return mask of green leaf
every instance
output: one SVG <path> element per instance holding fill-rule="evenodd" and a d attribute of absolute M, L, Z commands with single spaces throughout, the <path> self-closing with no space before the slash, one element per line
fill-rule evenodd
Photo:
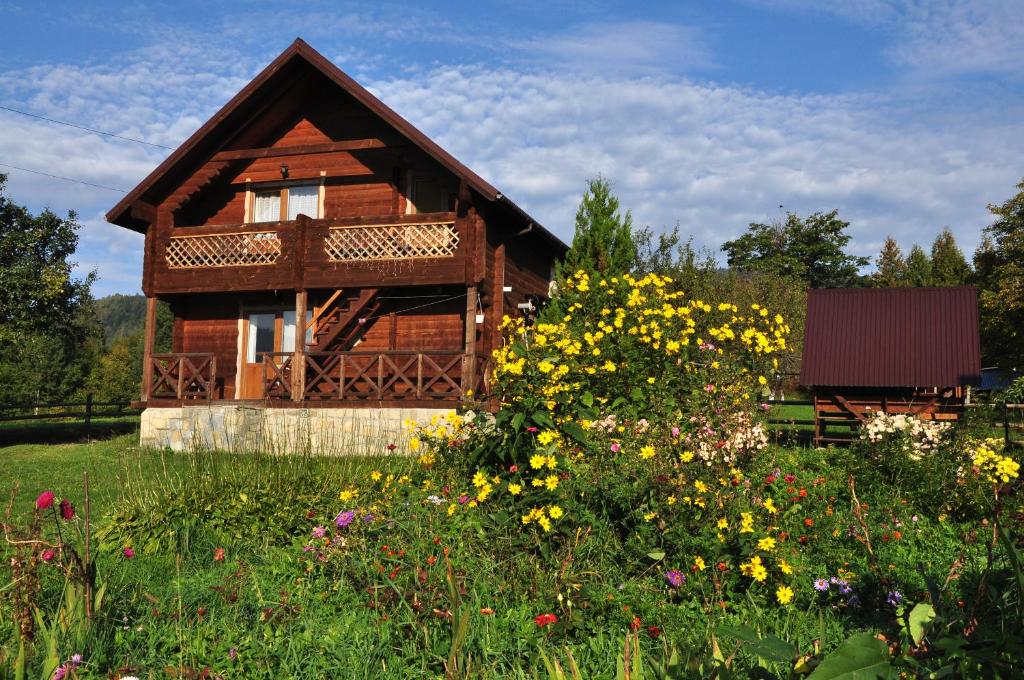
<path fill-rule="evenodd" d="M 897 678 L 896 670 L 890 665 L 888 648 L 884 642 L 878 639 L 869 631 L 852 635 L 834 652 L 825 658 L 808 678 L 808 680 L 885 680 Z"/>
<path fill-rule="evenodd" d="M 538 425 L 550 429 L 555 429 L 556 425 L 547 412 L 543 411 L 536 411 L 531 416 L 532 421 Z"/>
<path fill-rule="evenodd" d="M 562 427 L 563 432 L 573 439 L 580 443 L 585 443 L 586 439 L 586 431 L 577 423 L 569 421 L 563 424 Z"/>
<path fill-rule="evenodd" d="M 581 402 L 588 407 L 592 407 L 594 402 L 594 398 L 592 394 L 588 391 L 583 393 L 580 398 Z"/>
<path fill-rule="evenodd" d="M 525 413 L 519 412 L 513 416 L 511 423 L 511 429 L 517 432 L 521 429 L 526 417 Z"/>
<path fill-rule="evenodd" d="M 915 605 L 907 617 L 906 622 L 907 631 L 915 646 L 919 646 L 923 641 L 930 623 L 935 619 L 936 615 L 935 609 L 931 604 L 922 602 Z"/>
<path fill-rule="evenodd" d="M 654 561 L 660 561 L 664 559 L 667 554 L 663 551 L 652 551 L 647 554 L 647 557 Z"/>

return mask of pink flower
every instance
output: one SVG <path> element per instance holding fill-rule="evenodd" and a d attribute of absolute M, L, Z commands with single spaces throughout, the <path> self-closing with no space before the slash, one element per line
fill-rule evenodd
<path fill-rule="evenodd" d="M 712 384 L 707 384 L 705 387 L 705 391 L 709 393 L 714 392 L 716 387 Z"/>
<path fill-rule="evenodd" d="M 61 499 L 59 506 L 61 517 L 65 520 L 72 520 L 75 516 L 75 511 L 74 507 L 68 499 Z"/>
<path fill-rule="evenodd" d="M 41 555 L 41 559 L 45 562 L 49 562 L 53 560 L 56 555 L 56 551 L 52 549 L 45 549 Z"/>
<path fill-rule="evenodd" d="M 680 431 L 679 427 L 673 427 L 671 430 L 672 437 L 677 438 L 680 436 Z"/>
<path fill-rule="evenodd" d="M 613 442 L 610 447 L 611 451 L 616 453 L 620 451 L 621 447 L 619 443 L 615 442 Z"/>
<path fill-rule="evenodd" d="M 36 501 L 36 505 L 37 509 L 43 510 L 51 508 L 54 504 L 55 496 L 52 491 L 47 490 L 39 495 Z"/>
<path fill-rule="evenodd" d="M 129 547 L 125 547 L 123 550 L 123 556 L 128 559 L 134 558 L 136 553 L 133 548 Z"/>
<path fill-rule="evenodd" d="M 526 428 L 527 432 L 534 433 L 538 432 L 539 430 L 540 429 L 535 426 L 530 426 Z"/>

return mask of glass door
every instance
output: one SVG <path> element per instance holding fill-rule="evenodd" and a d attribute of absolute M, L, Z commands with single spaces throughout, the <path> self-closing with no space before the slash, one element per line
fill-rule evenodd
<path fill-rule="evenodd" d="M 246 314 L 244 318 L 244 347 L 245 353 L 242 364 L 241 386 L 240 395 L 242 399 L 261 399 L 263 395 L 263 365 L 264 355 L 268 353 L 293 352 L 295 348 L 295 310 L 266 310 Z M 311 342 L 311 329 L 308 328 L 312 313 L 310 309 L 307 313 L 307 326 L 306 343 Z"/>

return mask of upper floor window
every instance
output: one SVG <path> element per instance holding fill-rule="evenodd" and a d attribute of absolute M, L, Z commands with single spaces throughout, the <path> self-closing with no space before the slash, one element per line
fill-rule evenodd
<path fill-rule="evenodd" d="M 445 212 L 450 211 L 451 195 L 446 186 L 434 176 L 424 173 L 413 172 L 408 175 L 406 212 L 410 214 L 422 213 Z"/>
<path fill-rule="evenodd" d="M 300 213 L 313 218 L 319 218 L 320 192 L 320 184 L 311 184 L 307 185 L 293 185 L 258 191 L 254 192 L 250 221 L 255 223 L 279 221 L 283 219 L 295 221 Z"/>

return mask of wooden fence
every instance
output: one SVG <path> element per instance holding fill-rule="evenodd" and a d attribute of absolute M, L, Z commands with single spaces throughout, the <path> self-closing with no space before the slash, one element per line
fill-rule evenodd
<path fill-rule="evenodd" d="M 91 393 L 86 396 L 85 401 L 76 402 L 23 405 L 0 406 L 0 423 L 22 421 L 51 420 L 82 420 L 87 426 L 95 418 L 120 417 L 137 414 L 130 409 L 130 402 L 101 402 L 95 401 Z"/>
<path fill-rule="evenodd" d="M 813 410 L 808 418 L 793 417 L 789 418 L 778 415 L 778 407 L 791 406 L 814 407 L 813 400 L 778 400 L 767 402 L 770 408 L 768 422 L 770 431 L 775 438 L 802 441 L 809 441 L 813 440 L 815 422 Z M 993 414 L 990 424 L 994 430 L 1000 430 L 1005 443 L 1010 446 L 1024 447 L 1024 404 L 1004 404 L 992 406 Z M 965 408 L 978 408 L 988 406 L 984 404 L 970 404 Z M 851 427 L 850 441 L 857 437 L 856 429 Z"/>

